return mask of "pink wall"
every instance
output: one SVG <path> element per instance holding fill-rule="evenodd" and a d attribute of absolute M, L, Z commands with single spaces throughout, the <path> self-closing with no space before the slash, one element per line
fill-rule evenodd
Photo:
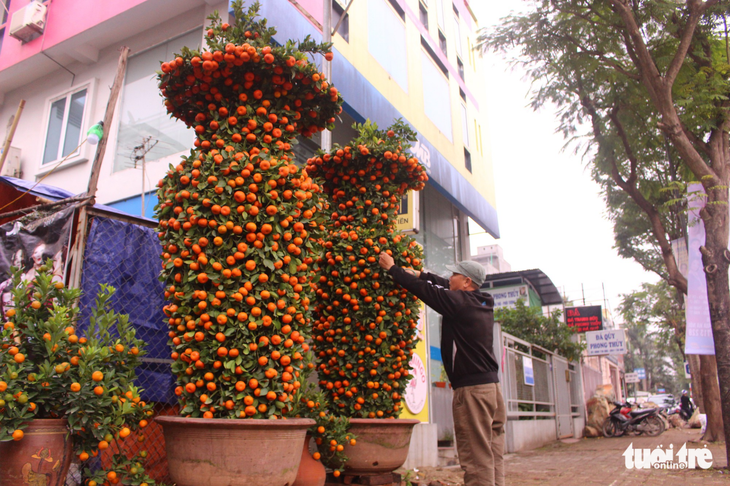
<path fill-rule="evenodd" d="M 54 46 L 131 8 L 143 3 L 148 0 L 51 0 L 46 3 L 48 9 L 45 33 L 29 43 L 25 44 L 9 36 L 9 28 L 10 20 L 8 20 L 8 26 L 5 30 L 0 57 L 0 71 L 31 57 L 50 47 Z M 11 15 L 16 11 L 28 4 L 31 0 L 12 0 L 9 10 Z"/>

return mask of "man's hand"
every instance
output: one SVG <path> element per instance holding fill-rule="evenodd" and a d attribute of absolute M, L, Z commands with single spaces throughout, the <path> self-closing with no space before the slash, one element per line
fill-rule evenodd
<path fill-rule="evenodd" d="M 384 251 L 380 253 L 378 262 L 380 267 L 381 267 L 387 271 L 393 266 L 394 266 L 394 260 L 391 255 L 388 254 Z"/>

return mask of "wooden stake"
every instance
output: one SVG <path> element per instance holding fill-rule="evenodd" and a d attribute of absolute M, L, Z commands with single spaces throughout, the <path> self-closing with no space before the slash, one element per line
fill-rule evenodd
<path fill-rule="evenodd" d="M 72 257 L 72 269 L 70 275 L 69 287 L 81 288 L 81 274 L 86 243 L 88 219 L 87 209 L 89 204 L 93 205 L 97 189 L 100 172 L 107 145 L 108 133 L 112 124 L 115 109 L 122 85 L 126 69 L 127 60 L 130 49 L 126 46 L 122 46 L 118 63 L 116 75 L 112 86 L 103 121 L 104 125 L 103 134 L 99 142 L 91 170 L 86 196 L 90 197 L 89 202 L 80 208 L 77 226 L 76 239 L 71 253 Z"/>
<path fill-rule="evenodd" d="M 0 156 L 0 173 L 1 173 L 10 148 L 11 143 L 20 117 L 25 105 L 26 101 L 23 99 L 21 99 L 17 110 L 15 115 L 4 145 L 2 154 Z"/>

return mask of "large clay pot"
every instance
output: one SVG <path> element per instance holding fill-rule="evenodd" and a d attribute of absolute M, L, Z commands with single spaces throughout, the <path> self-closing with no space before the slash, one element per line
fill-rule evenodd
<path fill-rule="evenodd" d="M 311 436 L 307 435 L 305 440 L 298 472 L 295 481 L 292 486 L 324 486 L 326 479 L 326 470 L 323 464 L 319 461 L 313 458 L 309 451 L 309 444 Z"/>
<path fill-rule="evenodd" d="M 345 445 L 344 452 L 348 459 L 344 466 L 345 475 L 356 475 L 361 476 L 386 474 L 395 470 L 404 464 L 408 454 L 413 427 L 421 421 L 414 419 L 360 419 L 352 418 L 349 432 L 356 437 L 356 446 Z"/>
<path fill-rule="evenodd" d="M 66 477 L 73 455 L 72 440 L 67 427 L 67 421 L 63 419 L 36 419 L 28 422 L 28 427 L 24 429 L 24 437 L 21 441 L 0 442 L 0 486 L 22 486 L 29 485 L 64 486 Z"/>
<path fill-rule="evenodd" d="M 296 478 L 307 428 L 316 423 L 310 419 L 267 420 L 263 419 L 199 419 L 167 416 L 154 419 L 163 427 L 170 474 L 173 481 L 179 486 L 291 486 Z"/>

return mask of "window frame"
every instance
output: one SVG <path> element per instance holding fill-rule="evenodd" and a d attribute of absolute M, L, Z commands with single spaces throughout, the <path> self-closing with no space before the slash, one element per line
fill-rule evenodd
<path fill-rule="evenodd" d="M 464 164 L 466 169 L 470 174 L 473 173 L 473 169 L 472 162 L 471 153 L 467 147 L 465 145 L 464 150 Z"/>
<path fill-rule="evenodd" d="M 446 57 L 448 58 L 448 42 L 446 37 L 444 33 L 439 29 L 438 34 L 438 38 L 439 48 Z"/>
<path fill-rule="evenodd" d="M 70 100 L 73 95 L 86 89 L 86 96 L 81 123 L 81 129 L 78 144 L 85 140 L 86 131 L 92 126 L 91 119 L 92 111 L 95 98 L 97 79 L 92 78 L 85 82 L 49 97 L 45 99 L 44 118 L 43 117 L 44 127 L 42 142 L 43 143 L 39 159 L 36 175 L 44 175 L 52 170 L 56 170 L 87 162 L 91 157 L 92 150 L 90 143 L 83 143 L 78 150 L 68 155 L 66 161 L 59 165 L 64 156 L 59 156 L 44 164 L 45 148 L 50 126 L 50 118 L 53 104 L 62 99 L 66 99 L 63 126 L 57 149 L 57 154 L 62 153 L 65 136 L 67 132 Z"/>
<path fill-rule="evenodd" d="M 11 0 L 0 0 L 0 4 L 5 5 L 0 12 L 0 52 L 1 52 L 6 29 L 7 29 L 11 16 L 9 13 L 10 4 Z"/>
<path fill-rule="evenodd" d="M 419 19 L 426 30 L 427 32 L 429 29 L 429 25 L 428 8 L 424 3 L 422 0 L 419 0 Z"/>

